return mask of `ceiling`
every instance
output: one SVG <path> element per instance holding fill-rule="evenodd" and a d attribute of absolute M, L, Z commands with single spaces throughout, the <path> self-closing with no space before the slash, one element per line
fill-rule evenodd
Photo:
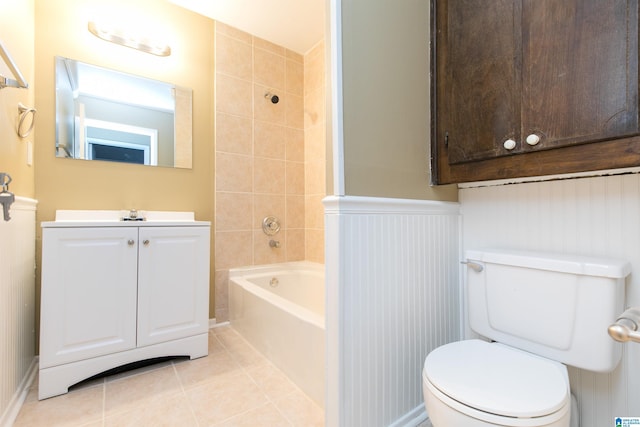
<path fill-rule="evenodd" d="M 269 41 L 285 47 L 300 54 L 305 54 L 318 42 L 323 38 L 325 26 L 324 20 L 326 0 L 167 0 L 170 2 L 229 25 Z"/>

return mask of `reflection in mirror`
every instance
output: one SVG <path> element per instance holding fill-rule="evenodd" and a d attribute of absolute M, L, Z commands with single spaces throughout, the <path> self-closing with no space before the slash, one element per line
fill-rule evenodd
<path fill-rule="evenodd" d="M 191 89 L 103 68 L 56 56 L 56 156 L 77 159 L 114 161 L 147 165 L 186 168 L 192 168 L 192 99 Z"/>

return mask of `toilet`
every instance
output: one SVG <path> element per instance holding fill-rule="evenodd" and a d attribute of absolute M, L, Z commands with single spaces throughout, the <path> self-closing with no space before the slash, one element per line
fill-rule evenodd
<path fill-rule="evenodd" d="M 522 252 L 498 250 L 465 252 L 468 325 L 479 337 L 440 346 L 426 356 L 423 372 L 423 392 L 428 415 L 434 427 L 487 427 L 491 426 L 556 427 L 578 427 L 577 401 L 571 395 L 567 365 L 596 372 L 611 372 L 621 359 L 621 344 L 608 337 L 607 328 L 624 309 L 625 278 L 630 272 L 630 263 L 618 260 L 534 252 Z"/>

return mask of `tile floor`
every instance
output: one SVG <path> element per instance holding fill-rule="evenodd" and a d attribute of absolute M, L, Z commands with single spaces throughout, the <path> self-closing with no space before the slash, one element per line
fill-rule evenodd
<path fill-rule="evenodd" d="M 304 394 L 277 369 L 229 326 L 211 329 L 209 336 L 209 356 L 193 360 L 177 359 L 91 381 L 75 387 L 67 394 L 41 401 L 37 401 L 37 382 L 33 385 L 13 427 L 66 426 L 88 427 L 165 426 L 203 427 L 262 426 L 305 427 L 324 426 L 324 411 Z"/>

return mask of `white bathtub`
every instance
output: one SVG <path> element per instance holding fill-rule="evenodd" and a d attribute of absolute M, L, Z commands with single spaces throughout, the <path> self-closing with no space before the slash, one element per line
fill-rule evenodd
<path fill-rule="evenodd" d="M 324 407 L 324 386 L 325 366 L 324 265 L 305 261 L 239 268 L 229 270 L 229 288 L 230 320 L 233 327 L 249 342 L 281 370 L 302 390 L 322 407 Z"/>

